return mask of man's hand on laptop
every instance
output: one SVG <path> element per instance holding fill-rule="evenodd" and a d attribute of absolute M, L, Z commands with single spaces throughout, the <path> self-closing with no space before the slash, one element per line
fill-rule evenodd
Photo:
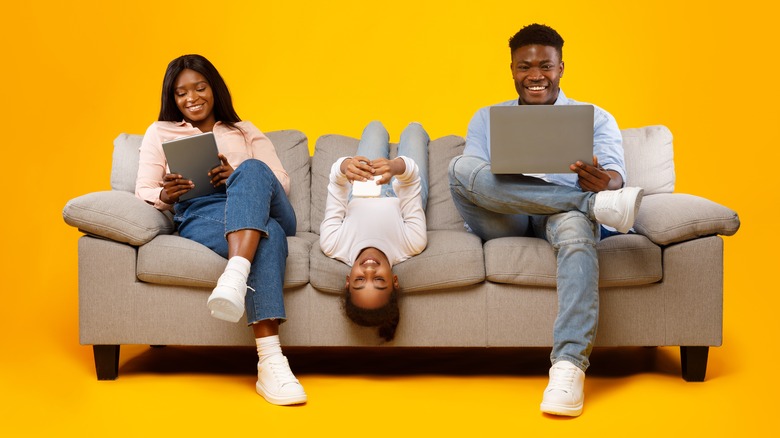
<path fill-rule="evenodd" d="M 598 192 L 605 190 L 614 190 L 622 187 L 622 179 L 617 172 L 606 170 L 599 165 L 597 157 L 593 155 L 593 164 L 588 164 L 581 161 L 576 162 L 570 166 L 571 170 L 578 174 L 578 183 L 583 191 Z"/>

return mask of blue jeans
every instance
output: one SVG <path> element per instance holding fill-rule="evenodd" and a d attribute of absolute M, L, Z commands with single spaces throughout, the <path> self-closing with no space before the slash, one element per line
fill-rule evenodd
<path fill-rule="evenodd" d="M 261 231 L 262 235 L 250 269 L 247 284 L 249 288 L 245 300 L 248 324 L 268 319 L 286 320 L 283 298 L 283 283 L 288 249 L 286 237 L 296 235 L 296 216 L 282 186 L 271 170 L 264 162 L 254 159 L 250 159 L 243 162 L 226 181 L 227 192 L 200 197 L 175 204 L 175 221 L 181 236 L 203 244 L 221 256 L 228 258 L 227 233 L 248 229 Z"/>
<path fill-rule="evenodd" d="M 397 155 L 409 157 L 417 164 L 421 180 L 421 194 L 423 209 L 426 207 L 428 195 L 428 150 L 429 136 L 420 123 L 413 122 L 408 125 L 401 134 Z M 380 121 L 372 121 L 367 125 L 362 134 L 356 155 L 363 156 L 371 160 L 379 158 L 390 158 L 389 134 Z M 396 197 L 392 185 L 392 180 L 383 186 L 380 197 Z"/>
<path fill-rule="evenodd" d="M 546 239 L 555 249 L 557 260 L 557 277 L 558 311 L 554 326 L 551 362 L 566 360 L 585 370 L 589 367 L 589 359 L 597 329 L 599 305 L 598 282 L 599 269 L 596 245 L 600 237 L 601 230 L 592 213 L 594 193 L 549 183 L 537 178 L 521 175 L 493 175 L 488 162 L 474 156 L 458 156 L 451 161 L 449 169 L 450 188 L 456 207 L 472 231 L 485 240 L 511 236 L 532 236 Z"/>

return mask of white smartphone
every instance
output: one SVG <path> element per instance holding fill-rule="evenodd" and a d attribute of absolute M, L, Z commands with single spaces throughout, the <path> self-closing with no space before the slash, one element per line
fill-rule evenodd
<path fill-rule="evenodd" d="M 381 178 L 379 174 L 372 179 L 370 179 L 364 182 L 362 181 L 354 181 L 352 184 L 352 197 L 379 197 L 381 193 L 382 186 L 375 182 Z"/>

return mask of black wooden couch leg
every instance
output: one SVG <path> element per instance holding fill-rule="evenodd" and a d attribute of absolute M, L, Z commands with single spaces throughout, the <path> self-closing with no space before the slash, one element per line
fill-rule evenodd
<path fill-rule="evenodd" d="M 118 372 L 120 345 L 93 345 L 93 350 L 96 372 L 98 380 L 114 380 L 118 377 Z"/>
<path fill-rule="evenodd" d="M 689 382 L 703 382 L 705 379 L 708 357 L 709 346 L 681 346 L 680 348 L 682 372 L 683 379 Z"/>

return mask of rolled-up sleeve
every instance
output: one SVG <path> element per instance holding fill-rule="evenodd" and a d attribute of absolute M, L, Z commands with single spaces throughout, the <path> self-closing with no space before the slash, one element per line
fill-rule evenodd
<path fill-rule="evenodd" d="M 622 134 L 614 117 L 609 113 L 597 107 L 594 116 L 594 153 L 598 158 L 600 166 L 607 170 L 612 170 L 618 172 L 622 177 L 624 184 L 627 179 L 622 141 Z"/>

